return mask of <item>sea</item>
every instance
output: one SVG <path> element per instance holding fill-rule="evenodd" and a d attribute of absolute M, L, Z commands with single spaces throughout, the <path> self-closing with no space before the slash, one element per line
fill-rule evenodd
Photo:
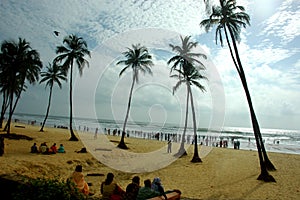
<path fill-rule="evenodd" d="M 215 130 L 204 128 L 197 128 L 197 143 L 209 146 L 216 146 L 220 147 L 220 140 L 224 144 L 224 140 L 228 144 L 227 148 L 234 148 L 234 142 L 239 141 L 240 143 L 240 149 L 249 150 L 256 150 L 256 144 L 252 128 L 240 127 L 224 127 L 220 130 Z M 266 129 L 262 128 L 261 131 L 266 150 L 269 152 L 273 152 L 293 154 L 300 154 L 300 130 L 274 129 Z M 158 139 L 154 137 L 158 132 L 161 140 L 166 140 L 170 139 L 170 135 L 173 139 L 173 142 L 180 142 L 182 138 L 183 128 L 175 124 L 166 123 L 162 124 L 157 123 L 137 122 L 131 122 L 129 121 L 126 127 L 127 137 L 136 137 L 148 139 Z M 75 130 L 86 132 L 86 134 L 111 134 L 115 133 L 117 137 L 121 129 L 122 131 L 123 122 L 109 119 L 95 119 L 74 117 L 73 128 Z M 26 124 L 41 126 L 45 116 L 43 115 L 16 113 L 13 116 L 13 121 Z M 69 117 L 61 116 L 48 116 L 45 126 L 48 127 L 65 128 L 69 128 Z M 188 143 L 193 144 L 193 136 L 194 132 L 192 127 L 188 127 L 186 133 L 185 142 Z"/>

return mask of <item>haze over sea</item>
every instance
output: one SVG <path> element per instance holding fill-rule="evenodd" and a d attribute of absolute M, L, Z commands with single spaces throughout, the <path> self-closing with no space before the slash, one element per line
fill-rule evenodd
<path fill-rule="evenodd" d="M 221 140 L 228 140 L 229 145 L 228 148 L 233 148 L 232 139 L 241 141 L 240 149 L 251 150 L 256 150 L 255 140 L 252 128 L 240 127 L 223 127 L 222 131 L 210 130 L 206 128 L 198 128 L 197 132 L 198 138 L 198 144 L 202 143 L 204 145 L 215 146 Z M 263 129 L 262 127 L 261 131 L 267 151 L 272 152 L 295 154 L 300 154 L 300 130 L 274 129 Z M 155 133 L 172 134 L 183 134 L 183 128 L 175 124 L 166 123 L 162 124 L 157 123 L 137 122 L 128 122 L 127 127 L 127 131 L 130 137 L 145 137 L 145 135 L 154 135 Z M 123 121 L 118 121 L 106 119 L 98 119 L 80 118 L 76 117 L 74 121 L 73 129 L 87 132 L 87 134 L 95 134 L 96 129 L 98 129 L 98 133 L 105 133 L 109 129 L 111 130 L 111 134 L 114 129 L 121 130 L 123 125 Z M 39 126 L 41 125 L 44 119 L 44 115 L 37 115 L 31 114 L 17 113 L 13 115 L 13 120 L 25 124 L 33 124 Z M 61 126 L 65 127 L 69 127 L 69 118 L 62 116 L 49 116 L 45 126 L 52 127 L 57 127 Z M 193 131 L 192 127 L 188 127 L 186 139 L 187 143 L 192 143 L 192 139 Z M 164 136 L 161 140 L 165 140 Z"/>

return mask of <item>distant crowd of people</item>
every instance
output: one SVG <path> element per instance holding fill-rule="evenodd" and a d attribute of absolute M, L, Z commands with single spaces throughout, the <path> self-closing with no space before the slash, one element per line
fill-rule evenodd
<path fill-rule="evenodd" d="M 33 153 L 49 154 L 64 153 L 66 152 L 64 147 L 63 144 L 59 144 L 61 145 L 57 148 L 56 143 L 55 143 L 50 147 L 49 148 L 46 142 L 42 142 L 44 143 L 41 143 L 39 147 L 38 147 L 36 143 L 34 143 L 31 147 L 30 152 Z"/>
<path fill-rule="evenodd" d="M 159 177 L 155 177 L 152 182 L 148 179 L 144 180 L 144 187 L 140 186 L 140 177 L 135 175 L 132 179 L 132 182 L 128 184 L 124 191 L 114 179 L 114 173 L 108 173 L 105 180 L 101 183 L 100 190 L 102 196 L 101 200 L 144 200 L 158 196 L 164 197 L 162 199 L 167 199 L 166 194 L 173 191 L 165 191 L 163 186 Z M 75 169 L 70 178 L 74 182 L 76 186 L 83 194 L 88 195 L 94 195 L 90 193 L 88 182 L 85 181 L 84 176 L 82 172 L 82 165 L 77 165 Z M 180 191 L 176 190 L 179 194 L 180 194 Z"/>

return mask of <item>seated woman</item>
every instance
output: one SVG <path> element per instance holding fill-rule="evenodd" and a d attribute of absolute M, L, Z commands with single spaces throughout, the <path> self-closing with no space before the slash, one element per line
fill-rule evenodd
<path fill-rule="evenodd" d="M 101 186 L 100 191 L 102 195 L 102 200 L 121 200 L 123 195 L 124 195 L 125 191 L 122 190 L 118 185 L 118 184 L 113 181 L 114 177 L 113 173 L 108 173 L 105 181 L 101 183 Z"/>
<path fill-rule="evenodd" d="M 57 151 L 59 153 L 65 153 L 65 149 L 63 145 L 64 144 L 60 144 L 60 145 Z"/>
<path fill-rule="evenodd" d="M 55 142 L 50 148 L 49 152 L 55 154 L 57 153 L 57 149 L 56 144 Z"/>
<path fill-rule="evenodd" d="M 165 199 L 167 199 L 167 197 L 165 193 L 164 189 L 161 183 L 161 179 L 159 177 L 155 177 L 152 182 L 151 187 L 153 190 L 160 193 L 160 195 L 164 196 Z"/>
<path fill-rule="evenodd" d="M 82 167 L 81 165 L 77 165 L 74 172 L 72 174 L 70 178 L 75 184 L 79 191 L 81 191 L 83 194 L 88 195 L 89 193 L 89 187 L 87 183 L 84 178 L 84 176 L 82 172 Z"/>

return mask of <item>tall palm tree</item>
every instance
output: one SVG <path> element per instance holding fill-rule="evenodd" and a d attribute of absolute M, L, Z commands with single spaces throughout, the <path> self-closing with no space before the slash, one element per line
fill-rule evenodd
<path fill-rule="evenodd" d="M 70 106 L 70 130 L 71 136 L 70 141 L 78 141 L 78 139 L 74 133 L 72 125 L 73 120 L 72 103 L 72 94 L 73 74 L 73 70 L 74 62 L 76 63 L 79 71 L 80 76 L 82 75 L 83 71 L 83 69 L 86 65 L 89 66 L 89 62 L 83 57 L 87 55 L 90 57 L 90 52 L 87 45 L 86 41 L 82 38 L 72 34 L 64 38 L 63 42 L 66 46 L 58 46 L 55 53 L 59 55 L 54 59 L 54 63 L 59 63 L 63 62 L 62 66 L 66 72 L 66 74 L 70 68 L 70 92 L 69 96 Z"/>
<path fill-rule="evenodd" d="M 216 42 L 220 41 L 221 45 L 223 45 L 222 31 L 224 31 L 226 39 L 230 52 L 233 61 L 242 83 L 246 96 L 250 112 L 251 119 L 259 157 L 261 170 L 261 174 L 259 175 L 258 180 L 263 180 L 267 182 L 275 182 L 275 179 L 269 174 L 267 170 L 275 170 L 274 166 L 269 159 L 266 152 L 262 138 L 258 122 L 254 110 L 244 71 L 242 65 L 239 55 L 237 44 L 240 40 L 240 32 L 242 27 L 246 28 L 246 25 L 250 25 L 250 18 L 248 14 L 244 12 L 245 10 L 243 6 L 237 6 L 235 0 L 220 0 L 220 6 L 212 6 L 212 13 L 208 19 L 201 21 L 200 25 L 204 27 L 207 32 L 212 26 L 216 25 Z"/>
<path fill-rule="evenodd" d="M 179 72 L 181 72 L 183 67 L 188 63 L 194 63 L 198 65 L 200 70 L 204 69 L 203 63 L 197 58 L 201 57 L 205 59 L 207 58 L 206 55 L 200 53 L 196 53 L 192 51 L 197 45 L 199 43 L 195 42 L 189 41 L 191 36 L 187 36 L 183 38 L 184 37 L 180 36 L 181 42 L 181 46 L 173 45 L 171 44 L 169 45 L 172 49 L 177 55 L 176 55 L 169 59 L 167 63 L 168 65 L 172 63 L 174 64 L 172 66 L 170 72 L 171 74 L 173 70 L 179 70 Z M 182 138 L 181 144 L 179 149 L 175 156 L 180 156 L 187 155 L 187 153 L 184 147 L 184 142 L 186 134 L 187 125 L 188 117 L 188 110 L 189 94 L 187 91 L 186 110 L 185 123 Z M 183 76 L 178 76 L 179 79 Z M 188 92 L 188 87 L 187 90 Z M 174 89 L 173 92 L 174 94 Z"/>
<path fill-rule="evenodd" d="M 126 58 L 125 60 L 121 60 L 117 62 L 117 65 L 122 64 L 126 67 L 122 69 L 119 75 L 120 77 L 127 69 L 131 68 L 133 72 L 133 78 L 130 90 L 128 103 L 127 110 L 123 126 L 122 136 L 119 145 L 118 143 L 118 147 L 124 149 L 128 149 L 124 141 L 125 136 L 126 132 L 126 125 L 128 120 L 133 90 L 135 83 L 138 83 L 139 79 L 139 72 L 152 74 L 151 67 L 153 66 L 152 57 L 149 53 L 147 48 L 144 46 L 142 46 L 139 44 L 135 45 L 132 45 L 132 49 L 128 48 L 127 47 L 128 50 L 122 53 L 125 57 Z"/>
<path fill-rule="evenodd" d="M 7 90 L 9 98 L 9 115 L 6 128 L 5 129 L 9 135 L 10 131 L 10 125 L 13 113 L 20 98 L 22 91 L 26 89 L 25 81 L 27 80 L 30 84 L 34 84 L 39 78 L 39 74 L 42 67 L 42 63 L 40 60 L 39 54 L 36 50 L 32 49 L 29 43 L 24 39 L 19 38 L 18 43 L 6 41 L 2 42 L 1 49 L 2 53 L 1 54 L 1 74 L 7 75 L 6 76 L 7 83 L 5 85 L 5 90 Z M 16 99 L 14 102 L 14 94 L 16 94 Z"/>
<path fill-rule="evenodd" d="M 199 157 L 198 150 L 197 134 L 196 119 L 193 97 L 191 86 L 193 85 L 200 89 L 203 93 L 205 90 L 204 86 L 199 83 L 198 81 L 202 79 L 207 79 L 207 78 L 199 73 L 199 72 L 192 63 L 186 62 L 182 67 L 182 69 L 173 69 L 179 73 L 170 76 L 176 78 L 179 80 L 173 89 L 174 92 L 178 89 L 181 84 L 185 83 L 187 87 L 187 96 L 190 96 L 190 100 L 192 111 L 193 120 L 194 140 L 194 154 L 192 159 L 191 162 L 202 162 L 201 158 Z"/>
<path fill-rule="evenodd" d="M 59 87 L 60 88 L 62 88 L 61 80 L 65 81 L 67 80 L 65 71 L 62 70 L 60 66 L 55 63 L 52 64 L 52 66 L 50 62 L 48 67 L 47 65 L 47 70 L 46 72 L 42 72 L 41 75 L 43 77 L 40 82 L 41 83 L 46 82 L 46 87 L 49 86 L 50 88 L 48 103 L 46 114 L 41 128 L 40 131 L 41 132 L 45 131 L 43 129 L 47 120 L 50 108 L 52 93 L 54 84 L 56 83 Z"/>

